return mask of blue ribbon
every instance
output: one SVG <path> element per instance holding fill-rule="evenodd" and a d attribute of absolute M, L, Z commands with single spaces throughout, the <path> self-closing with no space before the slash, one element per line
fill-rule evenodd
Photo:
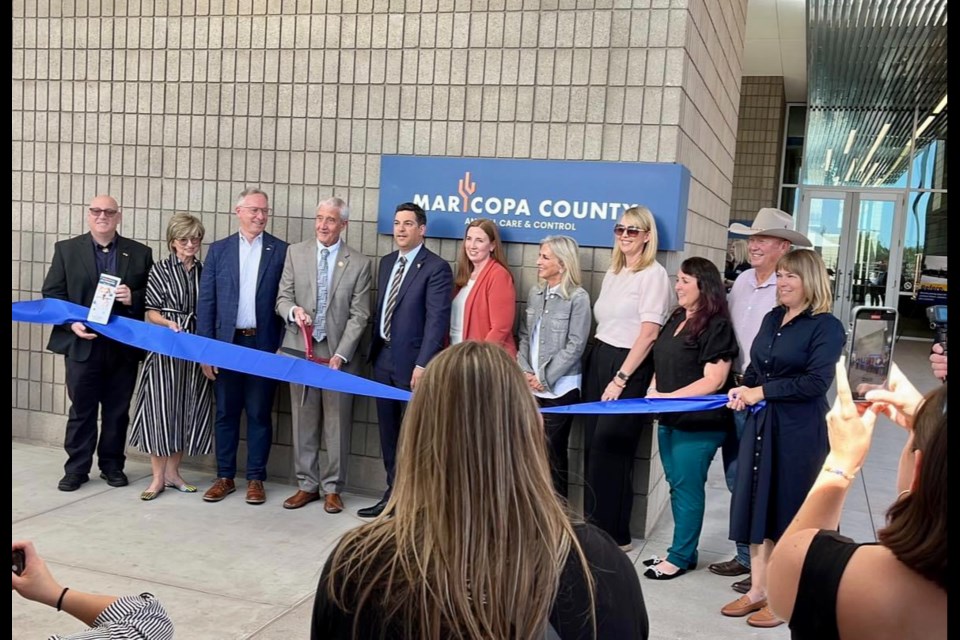
<path fill-rule="evenodd" d="M 14 321 L 45 324 L 65 324 L 79 321 L 98 333 L 121 343 L 168 356 L 279 380 L 351 394 L 404 401 L 409 401 L 410 392 L 304 360 L 240 346 L 183 332 L 179 333 L 150 323 L 113 315 L 106 325 L 87 323 L 88 308 L 62 300 L 48 298 L 34 301 L 15 302 L 12 306 L 12 317 Z"/>
<path fill-rule="evenodd" d="M 12 321 L 43 324 L 65 324 L 79 321 L 98 333 L 123 344 L 181 359 L 278 380 L 350 394 L 402 401 L 410 400 L 410 392 L 308 361 L 258 350 L 182 332 L 175 332 L 160 326 L 115 315 L 104 325 L 86 322 L 89 308 L 62 300 L 47 298 L 39 300 L 14 302 L 12 306 Z M 724 407 L 728 401 L 725 394 L 682 398 L 638 398 L 613 401 L 583 403 L 542 409 L 542 413 L 585 414 L 630 414 L 703 411 Z"/>

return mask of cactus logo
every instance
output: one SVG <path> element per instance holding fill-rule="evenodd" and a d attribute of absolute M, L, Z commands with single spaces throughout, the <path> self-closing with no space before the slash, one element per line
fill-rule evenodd
<path fill-rule="evenodd" d="M 471 175 L 469 171 L 466 171 L 464 177 L 459 180 L 458 191 L 463 200 L 463 205 L 462 212 L 467 213 L 469 212 L 469 206 L 470 196 L 476 192 L 477 184 L 471 181 Z"/>

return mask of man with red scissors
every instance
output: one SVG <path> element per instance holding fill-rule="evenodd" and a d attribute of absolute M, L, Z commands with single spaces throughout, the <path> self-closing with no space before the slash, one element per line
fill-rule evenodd
<path fill-rule="evenodd" d="M 281 353 L 309 358 L 318 364 L 352 373 L 359 371 L 358 347 L 370 315 L 371 260 L 345 243 L 340 236 L 348 225 L 349 209 L 345 200 L 334 197 L 323 201 L 317 206 L 315 222 L 316 237 L 290 246 L 287 253 L 276 304 L 276 313 L 287 322 Z M 290 383 L 293 430 L 294 460 L 299 490 L 283 503 L 284 508 L 297 509 L 324 496 L 324 509 L 329 513 L 338 513 L 344 509 L 341 494 L 345 479 L 349 449 L 353 399 L 352 395 Z M 326 462 L 321 466 L 320 447 L 321 431 L 326 445 Z"/>

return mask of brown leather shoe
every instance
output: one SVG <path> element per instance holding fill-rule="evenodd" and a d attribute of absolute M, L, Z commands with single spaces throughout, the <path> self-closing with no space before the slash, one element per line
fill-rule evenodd
<path fill-rule="evenodd" d="M 283 506 L 286 509 L 297 509 L 302 507 L 309 503 L 320 499 L 319 491 L 311 492 L 307 492 L 299 489 L 295 494 L 284 501 Z"/>
<path fill-rule="evenodd" d="M 741 617 L 750 613 L 756 612 L 765 607 L 767 603 L 766 598 L 752 604 L 746 595 L 745 595 L 726 605 L 721 609 L 721 613 L 726 616 L 733 617 Z"/>
<path fill-rule="evenodd" d="M 246 494 L 246 502 L 249 504 L 261 504 L 265 502 L 266 498 L 263 483 L 261 480 L 249 480 L 248 482 Z"/>
<path fill-rule="evenodd" d="M 335 493 L 327 493 L 325 496 L 324 510 L 328 513 L 334 514 L 343 511 L 344 507 L 342 500 L 339 494 Z"/>
<path fill-rule="evenodd" d="M 234 479 L 228 478 L 217 478 L 212 486 L 207 490 L 203 496 L 203 501 L 214 502 L 218 502 L 222 500 L 228 495 L 236 490 Z"/>
<path fill-rule="evenodd" d="M 750 569 L 739 563 L 736 558 L 727 561 L 712 563 L 708 566 L 709 571 L 715 574 L 723 576 L 733 577 L 741 575 L 750 574 Z"/>
<path fill-rule="evenodd" d="M 762 628 L 772 628 L 784 624 L 784 621 L 778 618 L 767 605 L 752 615 L 747 620 L 747 622 L 750 626 Z"/>

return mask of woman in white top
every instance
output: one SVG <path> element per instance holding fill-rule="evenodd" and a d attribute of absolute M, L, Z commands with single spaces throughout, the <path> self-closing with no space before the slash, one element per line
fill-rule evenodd
<path fill-rule="evenodd" d="M 667 314 L 671 300 L 669 279 L 666 270 L 656 261 L 657 231 L 652 213 L 644 206 L 627 209 L 614 229 L 615 241 L 611 265 L 604 277 L 599 295 L 594 306 L 594 316 L 597 322 L 596 341 L 588 357 L 584 385 L 586 401 L 611 400 L 644 397 L 653 376 L 652 348 Z M 626 551 L 632 549 L 629 525 L 633 499 L 632 482 L 633 458 L 642 432 L 652 421 L 646 414 L 638 415 L 597 415 L 587 420 L 585 434 L 585 460 L 588 486 L 584 493 L 584 513 L 596 524 L 603 529 Z"/>
<path fill-rule="evenodd" d="M 591 305 L 589 295 L 580 285 L 582 279 L 576 240 L 567 236 L 547 236 L 541 243 L 537 261 L 538 283 L 531 288 L 527 297 L 526 313 L 520 319 L 518 361 L 528 384 L 541 408 L 563 406 L 579 402 L 581 386 L 581 362 L 591 328 Z M 568 442 L 574 414 L 545 413 L 542 418 L 549 445 L 552 478 L 556 492 L 566 498 L 568 494 Z"/>
<path fill-rule="evenodd" d="M 494 342 L 506 349 L 515 358 L 517 351 L 513 331 L 516 309 L 516 294 L 512 275 L 506 265 L 505 253 L 496 225 L 488 219 L 476 219 L 468 225 L 458 258 L 453 292 L 454 298 L 451 307 L 450 341 L 452 345 L 467 340 Z"/>

